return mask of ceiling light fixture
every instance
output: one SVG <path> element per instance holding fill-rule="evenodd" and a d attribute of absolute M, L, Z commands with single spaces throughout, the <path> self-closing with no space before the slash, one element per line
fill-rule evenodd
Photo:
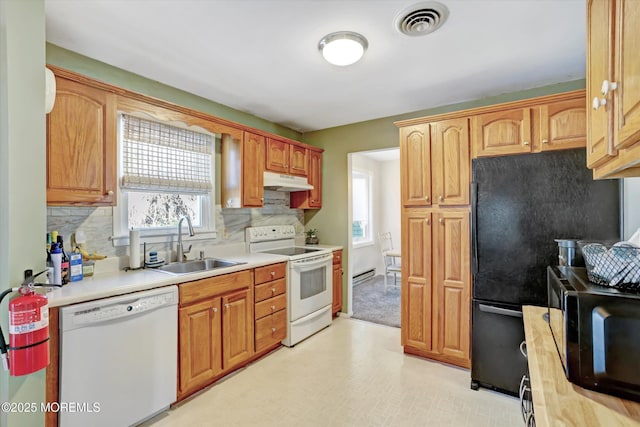
<path fill-rule="evenodd" d="M 344 31 L 339 31 L 327 35 L 321 39 L 317 47 L 321 51 L 323 56 L 329 63 L 340 66 L 345 66 L 350 65 L 360 60 L 368 46 L 366 38 L 359 34 L 354 32 Z"/>

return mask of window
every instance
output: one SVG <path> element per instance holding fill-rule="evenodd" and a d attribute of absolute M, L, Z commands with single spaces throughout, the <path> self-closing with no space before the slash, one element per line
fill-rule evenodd
<path fill-rule="evenodd" d="M 354 244 L 361 243 L 368 243 L 372 242 L 371 219 L 371 177 L 369 174 L 357 171 L 352 171 L 352 212 L 353 216 L 352 231 L 352 240 Z"/>
<path fill-rule="evenodd" d="M 120 177 L 120 196 L 117 210 L 119 218 L 114 218 L 115 236 L 125 236 L 130 228 L 141 230 L 143 236 L 161 237 L 177 233 L 177 223 L 182 216 L 188 215 L 199 235 L 206 234 L 209 238 L 214 229 L 213 216 L 214 211 L 213 204 L 214 198 L 213 189 L 215 136 L 202 129 L 195 130 L 177 125 L 163 123 L 123 113 L 119 117 Z M 161 239 L 148 241 L 164 241 Z"/>

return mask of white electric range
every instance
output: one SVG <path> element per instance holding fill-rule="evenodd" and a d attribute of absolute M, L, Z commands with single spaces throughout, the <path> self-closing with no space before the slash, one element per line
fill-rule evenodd
<path fill-rule="evenodd" d="M 287 293 L 287 337 L 281 342 L 286 346 L 290 347 L 331 324 L 332 318 L 331 308 L 332 302 L 332 262 L 333 256 L 331 250 L 295 245 L 295 227 L 291 225 L 270 226 L 250 227 L 246 229 L 246 241 L 248 252 L 261 252 L 288 256 Z"/>

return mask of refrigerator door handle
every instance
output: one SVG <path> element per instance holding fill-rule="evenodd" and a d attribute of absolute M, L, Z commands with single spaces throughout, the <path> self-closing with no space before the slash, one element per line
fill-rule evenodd
<path fill-rule="evenodd" d="M 518 317 L 522 318 L 523 316 L 521 311 L 507 309 L 488 305 L 484 304 L 479 304 L 479 309 L 484 312 L 489 313 L 509 316 L 514 317 Z"/>
<path fill-rule="evenodd" d="M 478 259 L 477 236 L 477 182 L 472 182 L 470 191 L 471 199 L 471 251 L 472 273 L 475 274 L 479 271 Z"/>

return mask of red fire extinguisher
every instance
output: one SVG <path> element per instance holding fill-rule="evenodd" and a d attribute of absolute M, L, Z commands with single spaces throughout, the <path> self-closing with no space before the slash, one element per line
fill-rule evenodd
<path fill-rule="evenodd" d="M 7 350 L 9 350 L 8 367 L 11 376 L 18 376 L 30 374 L 46 367 L 49 363 L 49 330 L 48 301 L 46 296 L 35 293 L 33 279 L 43 272 L 28 277 L 19 288 L 8 289 L 0 295 L 0 300 L 9 293 L 17 291 L 20 295 L 9 302 L 9 346 L 7 347 L 4 337 L 0 329 L 0 351 L 5 371 L 7 367 Z"/>

